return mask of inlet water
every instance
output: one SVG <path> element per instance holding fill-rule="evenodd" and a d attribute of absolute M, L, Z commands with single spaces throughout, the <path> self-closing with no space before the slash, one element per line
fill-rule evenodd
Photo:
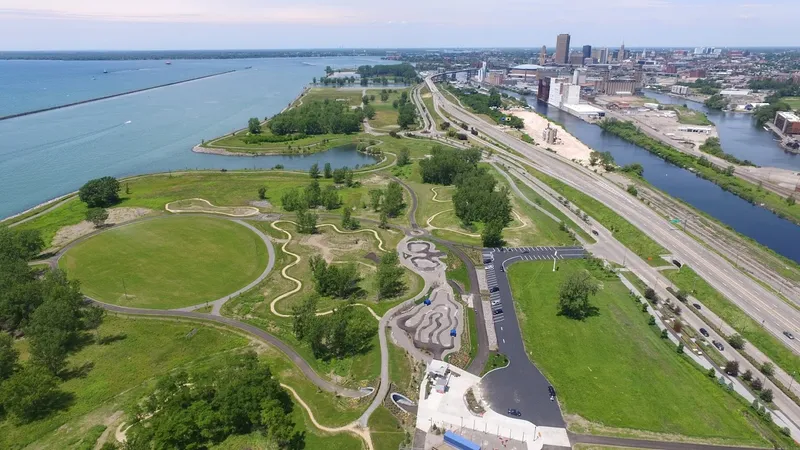
<path fill-rule="evenodd" d="M 655 187 L 710 215 L 738 232 L 795 261 L 800 263 L 800 227 L 787 220 L 782 219 L 763 208 L 755 206 L 744 200 L 722 189 L 714 183 L 698 177 L 689 171 L 670 164 L 639 147 L 624 140 L 557 108 L 538 102 L 535 96 L 525 97 L 529 104 L 539 112 L 554 120 L 564 124 L 568 131 L 589 146 L 598 151 L 610 151 L 618 165 L 624 165 L 636 162 L 644 166 L 644 178 Z"/>
<path fill-rule="evenodd" d="M 169 67 L 162 61 L 0 61 L 0 115 L 47 107 L 234 69 L 234 73 L 150 91 L 3 121 L 0 125 L 0 216 L 5 217 L 76 189 L 89 179 L 107 175 L 118 177 L 171 170 L 270 168 L 279 163 L 290 169 L 307 169 L 312 164 L 330 162 L 334 168 L 374 162 L 373 158 L 347 148 L 306 156 L 235 157 L 192 153 L 191 148 L 198 143 L 243 127 L 251 116 L 263 118 L 277 113 L 293 100 L 313 77 L 323 77 L 325 67 L 352 67 L 383 62 L 375 58 L 285 58 L 238 60 L 175 61 Z"/>

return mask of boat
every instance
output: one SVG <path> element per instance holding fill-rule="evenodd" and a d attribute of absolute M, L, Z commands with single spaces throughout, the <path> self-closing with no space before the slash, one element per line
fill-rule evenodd
<path fill-rule="evenodd" d="M 170 65 L 173 63 L 170 61 L 166 61 L 165 65 L 166 63 L 166 65 Z"/>
<path fill-rule="evenodd" d="M 108 70 L 103 70 L 103 73 L 106 74 L 108 73 Z"/>
<path fill-rule="evenodd" d="M 763 128 L 765 131 L 769 131 L 769 128 L 767 126 L 763 126 Z"/>

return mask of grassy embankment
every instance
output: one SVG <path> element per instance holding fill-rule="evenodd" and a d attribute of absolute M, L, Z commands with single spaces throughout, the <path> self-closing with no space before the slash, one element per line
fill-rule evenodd
<path fill-rule="evenodd" d="M 732 193 L 753 204 L 762 204 L 774 213 L 795 223 L 800 223 L 800 206 L 787 201 L 778 195 L 739 178 L 722 170 L 701 163 L 700 158 L 685 154 L 642 133 L 634 124 L 611 119 L 598 123 L 603 129 L 643 148 L 660 157 L 666 161 L 683 168 L 691 169 L 697 175 L 718 185 L 723 189 Z"/>
<path fill-rule="evenodd" d="M 22 425 L 14 425 L 8 421 L 0 422 L 0 448 L 20 448 L 31 445 L 37 448 L 91 448 L 106 425 L 117 427 L 115 412 L 128 410 L 154 385 L 156 378 L 176 369 L 210 364 L 229 352 L 248 348 L 248 340 L 239 335 L 196 323 L 126 317 L 108 316 L 99 331 L 101 336 L 109 338 L 110 343 L 104 345 L 88 344 L 70 357 L 68 365 L 78 367 L 90 363 L 86 376 L 72 378 L 61 384 L 61 389 L 73 395 L 73 401 L 67 408 L 38 421 Z M 310 406 L 321 423 L 331 425 L 358 417 L 359 410 L 337 408 L 342 401 L 326 393 L 318 393 L 316 389 L 285 356 L 273 348 L 259 345 L 261 356 L 269 361 L 271 369 L 284 382 L 295 388 Z M 298 431 L 306 431 L 306 445 L 322 441 L 348 443 L 335 448 L 356 450 L 361 448 L 361 442 L 354 437 L 326 436 L 305 421 L 302 408 L 296 405 L 294 413 Z M 27 358 L 27 342 L 20 339 L 19 345 L 23 359 Z M 198 331 L 189 337 L 193 328 Z"/>
<path fill-rule="evenodd" d="M 397 450 L 400 445 L 407 441 L 407 437 L 410 438 L 389 410 L 385 407 L 381 406 L 371 416 L 368 423 L 375 450 Z"/>
<path fill-rule="evenodd" d="M 83 293 L 100 301 L 134 307 L 165 309 L 184 307 L 215 300 L 236 291 L 256 279 L 267 266 L 267 249 L 261 238 L 250 230 L 232 221 L 205 217 L 165 217 L 160 219 L 141 222 L 111 229 L 78 244 L 65 253 L 58 265 L 72 278 L 80 280 Z"/>
<path fill-rule="evenodd" d="M 647 316 L 630 298 L 627 290 L 616 276 L 593 271 L 593 275 L 602 281 L 602 288 L 591 302 L 599 309 L 597 315 L 578 321 L 558 315 L 557 302 L 559 286 L 571 273 L 588 268 L 587 261 L 561 261 L 558 272 L 552 272 L 547 264 L 531 263 L 515 265 L 509 271 L 511 286 L 518 306 L 525 346 L 532 351 L 532 359 L 556 387 L 565 413 L 577 415 L 592 423 L 611 428 L 677 435 L 713 442 L 764 446 L 765 442 L 749 421 L 745 406 L 701 372 L 685 357 L 679 355 L 647 323 Z"/>

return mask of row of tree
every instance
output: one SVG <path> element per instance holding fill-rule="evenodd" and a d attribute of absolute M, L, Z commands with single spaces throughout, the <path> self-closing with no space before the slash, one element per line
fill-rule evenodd
<path fill-rule="evenodd" d="M 387 76 L 407 78 L 410 79 L 416 79 L 417 75 L 416 70 L 413 65 L 406 63 L 401 64 L 385 65 L 364 65 L 359 67 L 356 71 L 362 78 L 377 77 Z"/>
<path fill-rule="evenodd" d="M 374 189 L 369 192 L 370 198 L 370 206 L 375 212 L 379 212 L 386 215 L 387 217 L 392 218 L 399 216 L 405 206 L 403 195 L 403 189 L 399 182 L 395 181 L 390 181 L 385 189 Z"/>
<path fill-rule="evenodd" d="M 452 197 L 455 213 L 465 226 L 469 226 L 474 222 L 481 222 L 485 225 L 481 234 L 483 245 L 487 247 L 498 247 L 504 245 L 502 237 L 502 231 L 512 220 L 511 214 L 512 210 L 508 188 L 504 187 L 497 189 L 497 180 L 484 168 L 473 168 L 457 175 L 454 182 L 456 189 Z"/>
<path fill-rule="evenodd" d="M 27 262 L 38 254 L 45 245 L 37 232 L 28 230 L 18 232 L 3 226 L 0 230 L 0 412 L 6 414 L 23 423 L 36 420 L 69 403 L 72 396 L 58 389 L 60 382 L 73 376 L 73 372 L 66 370 L 68 355 L 90 342 L 92 338 L 85 332 L 97 329 L 102 323 L 104 311 L 85 302 L 77 281 L 68 280 L 65 273 L 59 270 L 49 270 L 42 276 L 32 270 Z M 28 343 L 30 356 L 28 363 L 19 363 L 13 337 L 24 335 Z"/>
<path fill-rule="evenodd" d="M 346 134 L 358 132 L 365 116 L 362 108 L 351 109 L 347 103 L 328 100 L 306 103 L 298 107 L 289 109 L 271 118 L 267 124 L 274 135 L 284 135 L 301 133 L 307 135 L 336 134 Z"/>
<path fill-rule="evenodd" d="M 329 210 L 333 210 L 338 208 L 342 205 L 342 200 L 336 187 L 332 185 L 327 186 L 324 190 L 321 187 L 318 179 L 312 179 L 311 182 L 302 189 L 298 188 L 292 188 L 283 193 L 281 200 L 283 209 L 287 211 L 297 211 L 303 209 L 313 209 L 322 206 Z"/>

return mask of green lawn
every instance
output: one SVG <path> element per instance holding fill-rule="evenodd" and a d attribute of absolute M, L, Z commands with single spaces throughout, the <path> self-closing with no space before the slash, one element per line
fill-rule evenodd
<path fill-rule="evenodd" d="M 368 424 L 373 442 L 376 450 L 397 450 L 399 445 L 405 441 L 406 435 L 404 431 L 396 419 L 387 408 L 382 406 L 377 408 L 370 418 Z"/>
<path fill-rule="evenodd" d="M 260 275 L 266 267 L 268 257 L 266 247 L 259 236 L 241 225 L 228 220 L 203 217 L 184 217 L 163 218 L 135 223 L 111 229 L 80 243 L 65 253 L 59 263 L 71 278 L 80 280 L 83 292 L 90 297 L 110 303 L 128 306 L 169 309 L 197 304 L 218 299 L 243 287 Z"/>
<path fill-rule="evenodd" d="M 794 110 L 800 110 L 800 97 L 784 97 L 779 100 L 786 103 Z"/>
<path fill-rule="evenodd" d="M 358 143 L 357 135 L 329 134 L 315 135 L 284 142 L 272 142 L 248 143 L 244 141 L 247 131 L 229 135 L 204 143 L 203 147 L 224 149 L 232 152 L 251 153 L 299 154 L 308 154 L 323 151 L 334 147 Z M 272 134 L 267 130 L 263 132 L 264 136 Z"/>
<path fill-rule="evenodd" d="M 375 95 L 375 100 L 370 102 L 376 112 L 376 117 L 368 121 L 372 127 L 383 131 L 400 130 L 397 124 L 398 110 L 393 107 L 393 102 L 399 99 L 402 92 L 408 92 L 410 97 L 410 88 L 402 89 L 386 88 L 394 90 L 389 96 L 386 102 L 381 101 L 380 96 L 381 89 L 369 89 L 366 95 Z"/>
<path fill-rule="evenodd" d="M 800 358 L 754 320 L 700 277 L 689 267 L 689 266 L 684 265 L 680 271 L 674 270 L 661 272 L 681 289 L 690 292 L 694 289 L 693 295 L 745 338 L 752 345 L 758 348 L 787 373 L 794 373 L 796 380 L 800 381 Z"/>
<path fill-rule="evenodd" d="M 320 101 L 329 100 L 346 102 L 351 106 L 360 106 L 362 97 L 362 89 L 356 88 L 348 88 L 344 89 L 328 87 L 316 87 L 309 90 L 301 99 L 304 104 L 314 101 Z"/>
<path fill-rule="evenodd" d="M 587 267 L 587 261 L 561 261 L 558 272 L 553 273 L 548 264 L 528 263 L 515 265 L 508 271 L 521 322 L 525 344 L 533 360 L 555 386 L 565 413 L 579 415 L 588 420 L 605 426 L 664 433 L 743 444 L 764 445 L 764 441 L 745 419 L 741 403 L 706 377 L 687 360 L 680 356 L 647 325 L 647 316 L 632 302 L 624 285 L 614 276 L 594 274 L 601 278 L 602 288 L 592 301 L 600 313 L 582 322 L 557 315 L 558 286 L 570 274 Z"/>
<path fill-rule="evenodd" d="M 0 422 L 0 448 L 9 449 L 21 448 L 32 444 L 38 448 L 67 448 L 67 443 L 77 442 L 87 434 L 92 427 L 99 425 L 116 411 L 124 410 L 140 398 L 154 379 L 176 368 L 194 364 L 200 364 L 225 352 L 247 346 L 247 340 L 239 336 L 196 324 L 169 322 L 157 320 L 108 316 L 99 331 L 101 337 L 117 337 L 111 343 L 100 345 L 91 343 L 69 358 L 69 367 L 79 367 L 85 363 L 93 363 L 85 377 L 73 377 L 61 385 L 61 389 L 74 395 L 74 401 L 68 409 L 55 413 L 44 419 L 25 425 L 15 426 L 8 422 Z M 186 337 L 193 328 L 199 329 L 192 337 Z M 21 349 L 21 354 L 26 355 L 24 344 Z"/>

